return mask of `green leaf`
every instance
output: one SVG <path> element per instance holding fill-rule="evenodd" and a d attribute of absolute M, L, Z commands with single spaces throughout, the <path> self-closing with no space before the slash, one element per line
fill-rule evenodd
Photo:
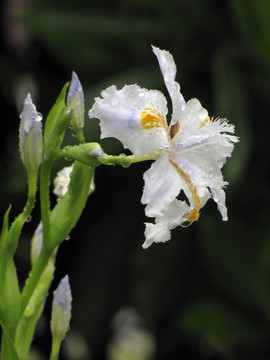
<path fill-rule="evenodd" d="M 19 360 L 17 353 L 9 334 L 7 330 L 1 320 L 0 319 L 0 324 L 2 328 L 2 334 L 1 353 L 1 360 Z"/>
<path fill-rule="evenodd" d="M 49 159 L 52 155 L 54 151 L 59 149 L 62 143 L 65 133 L 66 129 L 70 123 L 70 121 L 72 114 L 72 110 L 66 106 L 65 101 L 66 93 L 69 83 L 67 83 L 63 88 L 61 92 L 54 105 L 50 111 L 45 123 L 44 140 L 44 158 Z"/>
<path fill-rule="evenodd" d="M 270 8 L 270 4 L 269 0 L 231 0 L 230 3 L 232 10 L 236 20 L 236 25 L 238 26 L 242 36 L 248 47 L 249 47 L 250 53 L 255 58 L 266 65 L 270 70 L 270 55 L 269 51 L 270 45 L 270 25 L 269 18 Z"/>
<path fill-rule="evenodd" d="M 37 322 L 38 321 L 43 310 L 46 297 L 53 278 L 55 268 L 53 262 L 50 262 L 47 266 L 42 274 L 33 294 L 23 314 L 22 315 L 17 327 L 15 339 L 15 345 L 17 350 L 20 357 L 24 359 L 27 355 L 32 341 Z"/>
<path fill-rule="evenodd" d="M 16 268 L 13 259 L 12 255 L 10 254 L 9 243 L 8 243 L 10 236 L 8 228 L 8 216 L 10 211 L 10 207 L 5 213 L 2 230 L 0 238 L 0 295 L 0 320 L 4 323 L 10 334 L 13 334 L 19 318 L 20 308 L 20 294 L 17 275 Z"/>
<path fill-rule="evenodd" d="M 246 313 L 238 309 L 233 308 L 219 300 L 214 298 L 205 298 L 198 301 L 187 308 L 180 319 L 180 327 L 186 332 L 202 340 L 219 352 L 223 353 L 232 347 L 239 346 L 246 346 L 260 343 L 269 339 L 269 326 L 260 319 L 252 319 L 249 312 Z"/>
<path fill-rule="evenodd" d="M 68 190 L 68 191 L 58 202 L 52 211 L 50 217 L 50 229 L 49 248 L 53 249 L 61 243 L 65 239 L 76 224 L 83 210 L 87 200 L 91 182 L 95 169 L 76 161 L 75 161 Z"/>
<path fill-rule="evenodd" d="M 4 250 L 7 246 L 8 233 L 9 223 L 9 214 L 11 209 L 11 205 L 10 205 L 6 212 L 4 216 L 2 228 L 0 238 L 0 247 L 1 251 L 0 254 L 0 261 L 2 256 L 6 256 L 4 255 L 3 254 Z"/>
<path fill-rule="evenodd" d="M 64 61 L 77 66 L 93 64 L 97 66 L 104 62 L 117 65 L 119 62 L 119 56 L 113 51 L 108 55 L 111 46 L 107 46 L 109 41 L 111 45 L 113 42 L 119 47 L 119 42 L 126 42 L 127 37 L 132 44 L 133 39 L 137 42 L 141 39 L 149 40 L 154 38 L 159 39 L 163 38 L 168 31 L 166 28 L 162 27 L 160 22 L 140 17 L 129 17 L 125 15 L 116 15 L 88 12 L 77 12 L 63 9 L 59 10 L 50 10 L 46 9 L 42 11 L 33 11 L 24 16 L 22 20 L 25 26 L 42 39 L 55 55 Z"/>

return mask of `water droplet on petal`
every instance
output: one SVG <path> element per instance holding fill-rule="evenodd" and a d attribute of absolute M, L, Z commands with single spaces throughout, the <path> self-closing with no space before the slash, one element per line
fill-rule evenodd
<path fill-rule="evenodd" d="M 38 121 L 42 121 L 43 117 L 41 113 L 37 112 L 36 115 L 35 120 Z"/>
<path fill-rule="evenodd" d="M 118 105 L 120 102 L 119 98 L 117 96 L 113 96 L 110 100 L 111 105 L 114 106 Z"/>

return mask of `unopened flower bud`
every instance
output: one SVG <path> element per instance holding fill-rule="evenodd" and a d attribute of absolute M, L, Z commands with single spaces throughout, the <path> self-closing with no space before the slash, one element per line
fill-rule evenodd
<path fill-rule="evenodd" d="M 84 95 L 82 86 L 76 73 L 74 72 L 73 71 L 71 81 L 67 94 L 66 102 L 67 106 L 71 106 L 73 108 L 73 112 L 70 124 L 76 133 L 80 131 L 84 126 L 84 114 L 85 110 L 84 103 Z"/>
<path fill-rule="evenodd" d="M 72 298 L 71 293 L 68 276 L 66 275 L 60 282 L 59 286 L 57 288 L 54 293 L 51 320 L 51 330 L 53 342 L 57 348 L 60 347 L 60 343 L 64 338 L 68 330 L 71 317 L 71 304 Z"/>
<path fill-rule="evenodd" d="M 36 261 L 38 258 L 42 248 L 43 242 L 43 232 L 42 223 L 41 220 L 36 230 L 35 231 L 31 241 L 31 251 L 30 258 L 31 256 L 31 261 L 32 267 L 36 262 Z"/>
<path fill-rule="evenodd" d="M 28 94 L 24 102 L 24 106 L 22 114 L 20 116 L 21 119 L 19 135 L 19 147 L 22 160 L 28 174 L 32 174 L 36 175 L 40 164 L 42 159 L 43 146 L 42 131 L 42 126 L 41 122 L 42 118 L 42 115 L 36 111 L 36 108 L 32 101 L 30 93 Z"/>

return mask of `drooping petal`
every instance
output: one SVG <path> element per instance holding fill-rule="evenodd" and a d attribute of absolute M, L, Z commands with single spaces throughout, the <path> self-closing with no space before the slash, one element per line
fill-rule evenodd
<path fill-rule="evenodd" d="M 162 155 L 151 165 L 150 169 L 145 172 L 144 177 L 145 184 L 142 198 L 141 202 L 146 205 L 145 212 L 146 216 L 155 217 L 164 214 L 164 213 L 172 201 L 176 198 L 180 191 L 183 186 L 183 179 L 179 175 L 174 167 L 169 161 L 168 154 L 164 151 Z"/>
<path fill-rule="evenodd" d="M 186 202 L 175 199 L 171 203 L 164 214 L 156 217 L 155 224 L 151 223 L 146 223 L 145 236 L 145 241 L 142 246 L 145 249 L 152 245 L 153 242 L 157 243 L 161 242 L 165 242 L 170 240 L 171 236 L 170 231 L 179 225 L 186 221 L 189 215 L 189 207 Z"/>
<path fill-rule="evenodd" d="M 120 140 L 126 148 L 128 148 L 137 156 L 149 154 L 169 146 L 168 129 L 166 118 L 167 110 L 167 102 L 163 94 L 155 90 L 148 90 L 135 85 L 128 86 L 124 86 L 121 90 L 117 90 L 115 86 L 111 86 L 101 93 L 102 98 L 96 98 L 93 106 L 89 113 L 90 118 L 97 118 L 100 120 L 101 134 L 101 138 L 114 137 Z"/>
<path fill-rule="evenodd" d="M 168 51 L 159 49 L 159 48 L 152 46 L 153 51 L 156 56 L 157 57 L 164 80 L 172 101 L 172 105 L 173 109 L 172 117 L 170 125 L 172 125 L 176 123 L 183 110 L 185 109 L 185 101 L 180 91 L 180 84 L 175 81 L 176 73 L 176 66 L 174 60 L 172 56 Z"/>

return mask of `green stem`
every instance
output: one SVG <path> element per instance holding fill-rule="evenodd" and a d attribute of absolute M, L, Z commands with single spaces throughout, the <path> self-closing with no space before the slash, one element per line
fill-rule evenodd
<path fill-rule="evenodd" d="M 51 352 L 50 359 L 51 360 L 58 360 L 59 357 L 59 353 L 55 354 L 52 354 Z"/>
<path fill-rule="evenodd" d="M 35 289 L 40 277 L 48 263 L 53 253 L 53 248 L 52 250 L 48 249 L 45 247 L 43 247 L 39 256 L 33 268 L 30 273 L 22 292 L 21 314 L 23 314 Z"/>
<path fill-rule="evenodd" d="M 49 236 L 50 208 L 50 197 L 49 193 L 50 179 L 51 165 L 52 161 L 47 161 L 49 160 L 44 159 L 42 163 L 41 171 L 40 188 L 40 200 L 42 225 L 43 235 L 43 246 L 45 246 L 45 248 L 49 240 Z"/>
<path fill-rule="evenodd" d="M 40 194 L 41 212 L 43 235 L 43 245 L 42 250 L 39 256 L 35 265 L 30 273 L 22 292 L 22 300 L 21 313 L 22 315 L 28 303 L 43 272 L 52 254 L 54 249 L 50 249 L 48 245 L 49 244 L 50 208 L 49 189 L 50 181 L 51 161 L 44 159 L 42 163 L 41 171 L 40 188 Z"/>
<path fill-rule="evenodd" d="M 36 195 L 37 181 L 37 177 L 36 175 L 34 176 L 29 176 L 28 179 L 28 192 L 27 201 L 22 213 L 15 219 L 10 228 L 9 235 L 8 244 L 10 251 L 10 252 L 13 256 L 17 248 L 19 236 L 23 226 L 25 222 L 30 215 L 34 207 Z"/>
<path fill-rule="evenodd" d="M 160 155 L 158 152 L 150 154 L 141 156 L 130 155 L 128 156 L 124 154 L 121 154 L 117 156 L 113 155 L 108 155 L 104 153 L 101 156 L 97 158 L 102 164 L 107 165 L 122 165 L 123 167 L 127 167 L 134 163 L 151 160 L 157 160 Z"/>
<path fill-rule="evenodd" d="M 156 160 L 160 156 L 159 152 L 141 156 L 129 155 L 121 154 L 117 156 L 115 155 L 108 155 L 101 150 L 99 143 L 87 143 L 73 146 L 68 146 L 64 149 L 57 150 L 54 154 L 54 158 L 58 158 L 63 157 L 78 161 L 82 163 L 92 167 L 96 167 L 101 164 L 106 165 L 120 165 L 124 167 L 129 167 L 131 164 L 144 161 L 152 160 Z M 97 156 L 98 152 L 100 152 L 101 156 Z"/>
<path fill-rule="evenodd" d="M 49 360 L 58 360 L 59 356 L 60 348 L 61 344 L 61 340 L 58 338 L 54 338 L 53 336 L 52 343 L 52 347 L 51 351 L 50 358 Z"/>

